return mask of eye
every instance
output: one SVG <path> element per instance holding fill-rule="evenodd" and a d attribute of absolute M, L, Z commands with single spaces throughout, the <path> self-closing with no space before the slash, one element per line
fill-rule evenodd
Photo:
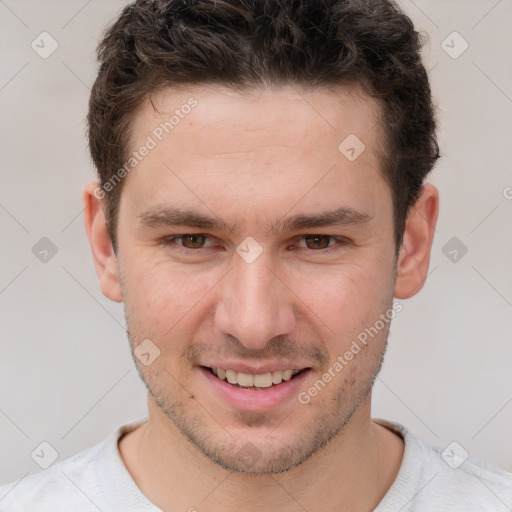
<path fill-rule="evenodd" d="M 208 235 L 202 234 L 185 234 L 181 235 L 175 235 L 164 238 L 161 242 L 164 246 L 168 247 L 174 251 L 187 254 L 197 254 L 202 250 L 206 250 L 215 246 Z M 350 244 L 349 240 L 342 237 L 336 237 L 329 235 L 319 235 L 310 234 L 300 236 L 300 240 L 298 245 L 291 246 L 292 250 L 297 247 L 310 253 L 325 254 L 339 250 L 345 246 Z M 304 242 L 306 245 L 299 245 Z M 206 242 L 210 242 L 208 246 Z"/>
<path fill-rule="evenodd" d="M 306 249 L 311 249 L 312 251 L 324 253 L 339 249 L 343 246 L 347 245 L 350 242 L 346 239 L 341 237 L 336 237 L 329 235 L 303 235 L 301 241 L 304 241 L 306 245 Z"/>
<path fill-rule="evenodd" d="M 311 249 L 324 249 L 328 247 L 332 237 L 327 235 L 305 235 L 302 239 L 306 242 L 306 246 Z"/>
<path fill-rule="evenodd" d="M 163 245 L 170 247 L 178 252 L 193 252 L 205 248 L 205 244 L 208 239 L 208 236 L 203 234 L 185 234 L 183 235 L 178 235 L 165 238 L 162 241 Z"/>

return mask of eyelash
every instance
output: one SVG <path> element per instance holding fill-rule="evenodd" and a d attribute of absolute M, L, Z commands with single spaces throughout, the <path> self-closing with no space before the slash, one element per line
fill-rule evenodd
<path fill-rule="evenodd" d="M 205 236 L 208 240 L 208 235 L 192 233 L 191 234 L 175 235 L 162 239 L 162 245 L 169 247 L 174 251 L 186 254 L 193 254 L 209 248 L 199 248 L 193 249 L 184 247 L 176 243 L 175 240 L 181 239 L 187 236 Z M 325 237 L 329 238 L 329 243 L 332 239 L 337 242 L 336 244 L 323 249 L 314 249 L 302 248 L 310 251 L 314 253 L 327 254 L 337 251 L 350 244 L 350 241 L 346 238 L 320 234 L 319 235 L 307 234 L 300 237 L 301 241 L 307 237 Z"/>

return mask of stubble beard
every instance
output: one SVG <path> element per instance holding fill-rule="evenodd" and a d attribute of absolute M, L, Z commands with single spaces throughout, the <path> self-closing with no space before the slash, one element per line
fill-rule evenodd
<path fill-rule="evenodd" d="M 268 415 L 261 413 L 238 412 L 234 416 L 237 425 L 245 427 L 248 433 L 242 440 L 230 435 L 228 428 L 223 428 L 215 418 L 211 407 L 186 391 L 164 367 L 153 368 L 150 372 L 134 357 L 139 375 L 148 390 L 151 398 L 179 435 L 183 436 L 191 445 L 211 461 L 224 469 L 237 473 L 252 475 L 274 475 L 288 471 L 302 464 L 342 433 L 363 401 L 371 392 L 375 380 L 381 369 L 387 345 L 387 332 L 386 339 L 378 357 L 369 370 L 365 370 L 364 375 L 358 375 L 356 369 L 343 375 L 351 366 L 344 368 L 343 372 L 334 379 L 339 379 L 340 385 L 334 396 L 328 395 L 324 389 L 325 397 L 320 397 L 323 407 L 318 407 L 318 414 L 306 424 L 294 419 L 300 426 L 293 435 L 294 439 L 284 440 L 282 430 L 286 428 L 287 417 L 276 425 L 270 425 Z M 266 437 L 257 436 L 259 441 L 251 434 L 259 428 L 266 428 L 269 432 Z M 136 346 L 133 342 L 139 338 L 128 329 L 128 335 L 132 349 Z M 297 401 L 297 408 L 308 408 Z M 173 394 L 173 388 L 179 391 Z"/>

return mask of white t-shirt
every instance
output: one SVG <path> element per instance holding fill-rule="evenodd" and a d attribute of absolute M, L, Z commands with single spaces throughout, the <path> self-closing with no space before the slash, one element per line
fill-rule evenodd
<path fill-rule="evenodd" d="M 461 464 L 460 449 L 455 445 L 444 452 L 442 458 L 442 449 L 423 443 L 400 424 L 380 419 L 373 419 L 378 423 L 396 432 L 404 439 L 405 447 L 403 459 L 398 475 L 387 493 L 376 508 L 374 512 L 446 512 L 503 512 L 512 510 L 512 474 L 470 457 Z M 122 460 L 117 445 L 119 437 L 145 421 L 140 419 L 117 428 L 101 443 L 74 456 L 54 464 L 47 469 L 10 484 L 0 487 L 0 512 L 7 512 L 115 512 L 162 512 L 145 497 L 133 481 Z"/>

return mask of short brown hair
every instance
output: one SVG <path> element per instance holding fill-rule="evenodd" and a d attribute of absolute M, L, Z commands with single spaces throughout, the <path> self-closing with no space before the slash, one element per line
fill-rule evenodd
<path fill-rule="evenodd" d="M 113 246 L 116 251 L 116 227 L 123 180 L 116 186 L 104 187 L 126 163 L 129 153 L 130 127 L 144 100 L 152 93 L 162 88 L 182 85 L 217 84 L 239 89 L 271 85 L 290 85 L 317 87 L 356 83 L 382 104 L 381 124 L 384 133 L 385 149 L 382 159 L 382 173 L 392 192 L 394 215 L 394 234 L 397 253 L 402 242 L 408 211 L 418 198 L 421 185 L 439 157 L 435 119 L 428 76 L 421 60 L 422 36 L 415 30 L 411 21 L 393 1 L 383 0 L 142 0 L 129 4 L 108 29 L 98 48 L 99 72 L 91 92 L 88 117 L 89 148 L 99 176 L 106 207 L 106 220 Z"/>

